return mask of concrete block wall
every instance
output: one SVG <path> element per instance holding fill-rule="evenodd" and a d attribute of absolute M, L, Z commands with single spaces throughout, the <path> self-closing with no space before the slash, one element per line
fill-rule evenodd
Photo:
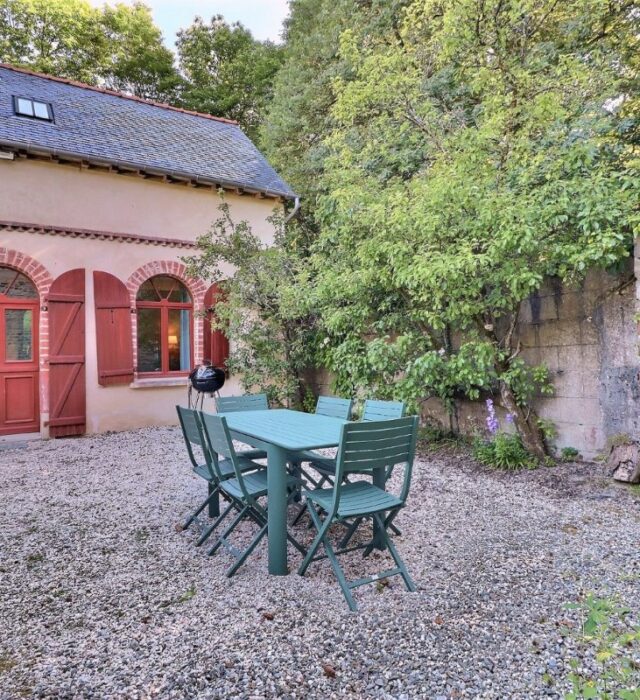
<path fill-rule="evenodd" d="M 638 315 L 640 300 L 640 245 L 636 245 L 635 254 L 618 274 L 612 275 L 596 270 L 590 272 L 582 284 L 574 287 L 563 286 L 558 280 L 550 280 L 524 304 L 518 332 L 522 347 L 521 356 L 529 363 L 547 365 L 554 388 L 554 396 L 537 398 L 535 405 L 540 416 L 551 421 L 557 432 L 555 443 L 558 450 L 568 446 L 578 448 L 585 458 L 593 458 L 606 448 L 607 438 L 623 433 L 640 438 L 640 357 L 638 353 Z M 484 425 L 484 404 L 460 401 L 452 426 L 465 433 Z M 442 410 L 437 401 L 429 400 L 424 407 L 424 416 L 448 426 L 452 421 Z"/>

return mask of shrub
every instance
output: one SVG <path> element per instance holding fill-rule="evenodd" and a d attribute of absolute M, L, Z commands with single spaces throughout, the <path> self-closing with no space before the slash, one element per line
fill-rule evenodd
<path fill-rule="evenodd" d="M 580 456 L 579 451 L 575 448 L 570 446 L 562 448 L 560 457 L 562 462 L 569 462 L 577 460 Z"/>
<path fill-rule="evenodd" d="M 538 465 L 537 460 L 525 449 L 519 436 L 514 434 L 498 433 L 489 441 L 477 439 L 473 447 L 474 457 L 481 463 L 494 468 L 505 470 L 515 470 L 524 468 L 533 469 Z"/>

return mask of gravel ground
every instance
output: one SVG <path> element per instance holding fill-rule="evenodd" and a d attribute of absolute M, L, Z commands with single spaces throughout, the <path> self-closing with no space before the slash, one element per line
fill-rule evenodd
<path fill-rule="evenodd" d="M 177 532 L 175 526 L 204 494 L 203 483 L 191 475 L 177 429 L 156 428 L 70 440 L 36 442 L 0 450 L 0 697 L 95 698 L 536 698 L 563 694 L 568 659 L 579 654 L 571 637 L 562 637 L 561 628 L 576 621 L 564 606 L 589 591 L 617 596 L 637 613 L 640 576 L 640 492 L 610 485 L 596 465 L 566 465 L 517 474 L 498 474 L 476 467 L 466 454 L 453 448 L 424 453 L 416 465 L 410 503 L 396 521 L 404 533 L 395 539 L 420 590 L 408 594 L 398 577 L 379 591 L 373 585 L 356 591 L 360 613 L 350 613 L 326 562 L 314 563 L 306 576 L 268 577 L 265 542 L 231 581 L 222 575 L 231 560 L 225 552 L 211 558 L 194 546 L 196 531 Z M 349 578 L 381 570 L 388 563 L 354 553 L 344 557 Z M 245 523 L 239 539 L 249 540 L 254 528 Z M 308 540 L 311 533 L 303 525 L 296 532 Z M 290 551 L 291 566 L 298 564 L 299 554 Z M 588 657 L 579 660 L 587 668 L 594 662 Z"/>

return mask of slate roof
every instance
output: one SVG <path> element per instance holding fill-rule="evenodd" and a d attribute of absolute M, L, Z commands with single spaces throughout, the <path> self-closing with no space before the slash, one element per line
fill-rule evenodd
<path fill-rule="evenodd" d="M 115 92 L 0 64 L 0 146 L 40 154 L 71 156 L 91 162 L 105 163 L 138 169 L 146 172 L 173 175 L 231 188 L 239 188 L 272 196 L 295 197 L 294 192 L 279 176 L 235 122 L 168 106 Z M 54 123 L 14 115 L 13 95 L 52 103 Z"/>

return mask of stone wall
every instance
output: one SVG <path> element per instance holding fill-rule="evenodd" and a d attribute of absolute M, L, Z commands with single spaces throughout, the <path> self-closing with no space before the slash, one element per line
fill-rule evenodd
<path fill-rule="evenodd" d="M 579 287 L 567 287 L 557 280 L 550 280 L 524 304 L 519 334 L 522 345 L 522 357 L 529 363 L 547 365 L 554 388 L 554 396 L 537 399 L 536 406 L 540 416 L 551 421 L 557 431 L 556 448 L 571 446 L 579 449 L 585 458 L 592 458 L 606 447 L 607 438 L 623 432 L 637 438 L 640 434 L 640 400 L 637 309 L 638 303 L 634 267 L 640 267 L 640 246 L 636 246 L 636 259 L 627 263 L 617 276 L 593 270 Z M 457 406 L 457 424 L 460 432 L 469 432 L 484 423 L 484 405 L 463 401 Z M 427 401 L 423 415 L 449 426 L 451 422 L 436 401 Z"/>

